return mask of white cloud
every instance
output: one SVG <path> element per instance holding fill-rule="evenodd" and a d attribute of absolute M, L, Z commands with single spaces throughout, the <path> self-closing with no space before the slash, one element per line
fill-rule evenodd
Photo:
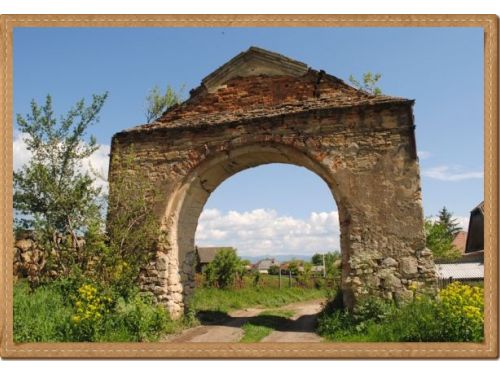
<path fill-rule="evenodd" d="M 95 174 L 97 178 L 95 184 L 96 185 L 102 187 L 103 191 L 107 193 L 108 186 L 107 177 L 108 179 L 109 158 L 110 150 L 110 146 L 100 144 L 98 150 L 89 157 L 83 160 L 83 169 L 92 174 Z"/>
<path fill-rule="evenodd" d="M 18 170 L 31 159 L 31 154 L 28 150 L 26 145 L 25 138 L 21 133 L 14 134 L 13 147 L 13 169 Z"/>
<path fill-rule="evenodd" d="M 417 154 L 420 160 L 422 160 L 430 158 L 432 156 L 431 152 L 423 150 L 419 151 L 418 150 Z"/>
<path fill-rule="evenodd" d="M 443 181 L 459 181 L 469 179 L 482 179 L 485 174 L 481 171 L 464 171 L 459 167 L 438 166 L 422 170 L 422 175 L 426 177 Z"/>
<path fill-rule="evenodd" d="M 196 234 L 196 244 L 203 246 L 232 246 L 237 248 L 240 255 L 255 256 L 292 254 L 301 255 L 311 255 L 319 251 L 339 250 L 340 246 L 339 242 L 340 238 L 339 230 L 338 211 L 314 213 L 304 220 L 288 216 L 281 216 L 273 209 L 257 209 L 247 212 L 230 211 L 225 214 L 216 209 L 205 209 L 200 217 Z"/>
<path fill-rule="evenodd" d="M 103 191 L 107 191 L 107 182 L 109 162 L 110 145 L 99 145 L 99 149 L 89 157 L 82 161 L 82 170 L 93 174 L 97 174 L 95 185 L 103 188 Z M 32 153 L 27 149 L 26 142 L 26 136 L 18 132 L 14 134 L 13 145 L 13 166 L 14 170 L 18 170 L 31 159 Z"/>

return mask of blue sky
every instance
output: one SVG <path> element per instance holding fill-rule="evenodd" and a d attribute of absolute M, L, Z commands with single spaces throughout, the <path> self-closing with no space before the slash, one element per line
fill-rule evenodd
<path fill-rule="evenodd" d="M 100 123 L 92 129 L 103 149 L 94 161 L 105 169 L 107 147 L 112 135 L 118 131 L 144 122 L 144 99 L 152 86 L 169 84 L 175 88 L 185 85 L 186 92 L 199 85 L 202 78 L 240 52 L 253 45 L 281 53 L 346 80 L 350 74 L 360 77 L 366 71 L 379 72 L 383 75 L 380 86 L 386 94 L 416 99 L 415 114 L 417 145 L 420 155 L 424 211 L 427 216 L 435 214 L 444 204 L 457 216 L 466 218 L 470 210 L 483 199 L 483 34 L 480 28 L 235 28 L 159 28 L 155 29 L 135 28 L 19 28 L 14 31 L 14 113 L 27 114 L 31 98 L 41 102 L 48 92 L 53 96 L 56 112 L 63 113 L 78 99 L 109 90 L 109 98 L 102 111 Z M 241 172 L 223 183 L 212 195 L 206 206 L 207 214 L 201 217 L 201 228 L 213 228 L 201 236 L 224 232 L 215 222 L 227 220 L 229 211 L 239 212 L 240 219 L 270 220 L 270 225 L 284 218 L 295 219 L 297 226 L 318 223 L 311 213 L 324 213 L 322 223 L 328 226 L 336 207 L 328 190 L 320 178 L 303 168 L 281 165 L 268 165 Z M 26 159 L 21 146 L 14 143 L 14 156 L 16 167 Z M 236 243 L 243 240 L 227 234 L 214 240 Z M 275 234 L 282 243 L 285 234 Z M 276 242 L 271 242 L 267 251 L 271 251 Z M 337 242 L 323 245 L 336 246 Z M 315 246 L 323 246 L 320 240 Z"/>

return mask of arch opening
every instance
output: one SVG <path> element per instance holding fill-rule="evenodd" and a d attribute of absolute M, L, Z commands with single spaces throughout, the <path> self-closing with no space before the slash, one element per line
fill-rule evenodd
<path fill-rule="evenodd" d="M 346 230 L 349 223 L 349 217 L 345 199 L 337 184 L 321 165 L 304 153 L 297 150 L 292 147 L 276 144 L 253 144 L 215 155 L 204 162 L 189 175 L 178 190 L 179 194 L 175 199 L 178 203 L 176 207 L 176 227 L 171 236 L 171 246 L 178 263 L 179 280 L 182 285 L 182 295 L 186 306 L 189 302 L 189 298 L 194 291 L 195 259 L 195 235 L 199 219 L 204 207 L 212 192 L 226 180 L 241 171 L 258 166 L 276 163 L 292 165 L 305 168 L 319 177 L 325 182 L 338 209 L 340 240 L 340 251 L 342 255 L 342 275 L 349 273 L 349 260 L 346 242 L 347 237 Z"/>
<path fill-rule="evenodd" d="M 264 258 L 277 258 L 280 262 L 294 258 L 302 260 L 310 259 L 314 253 L 326 251 L 340 251 L 340 239 L 337 207 L 329 188 L 319 176 L 305 168 L 290 164 L 272 163 L 241 171 L 221 183 L 209 197 L 199 219 L 195 237 L 196 249 L 203 248 L 231 247 L 236 249 L 239 256 L 253 263 Z"/>

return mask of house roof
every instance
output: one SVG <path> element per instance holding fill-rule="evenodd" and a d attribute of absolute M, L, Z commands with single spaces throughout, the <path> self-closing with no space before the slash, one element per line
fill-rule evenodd
<path fill-rule="evenodd" d="M 472 253 L 476 251 L 484 250 L 484 201 L 471 210 L 470 217 L 469 221 L 468 234 L 466 242 L 466 253 Z"/>
<path fill-rule="evenodd" d="M 218 252 L 224 249 L 234 249 L 231 247 L 196 247 L 196 251 L 197 251 L 200 262 L 201 263 L 210 263 L 215 257 Z"/>
<path fill-rule="evenodd" d="M 484 264 L 480 262 L 465 262 L 463 263 L 452 263 L 436 264 L 436 270 L 439 279 L 447 279 L 451 278 L 459 280 L 462 279 L 480 279 L 484 278 Z"/>
<path fill-rule="evenodd" d="M 370 106 L 391 103 L 404 103 L 413 104 L 412 100 L 384 95 L 373 95 L 352 87 L 336 77 L 310 68 L 305 64 L 282 55 L 256 47 L 251 47 L 246 51 L 241 53 L 205 77 L 198 88 L 191 90 L 189 99 L 178 105 L 171 107 L 155 122 L 125 130 L 124 132 L 152 131 L 158 129 L 167 129 L 201 127 L 221 124 L 246 122 L 261 118 L 270 118 L 305 112 L 362 106 Z"/>
<path fill-rule="evenodd" d="M 268 270 L 272 265 L 276 265 L 279 266 L 280 264 L 277 260 L 273 259 L 266 258 L 266 259 L 261 260 L 256 263 L 255 267 L 260 270 Z"/>
<path fill-rule="evenodd" d="M 467 237 L 467 232 L 465 231 L 460 231 L 455 234 L 454 240 L 453 238 L 452 244 L 459 250 L 461 254 L 464 254 L 465 252 Z"/>
<path fill-rule="evenodd" d="M 471 210 L 471 212 L 479 211 L 480 213 L 484 215 L 484 201 L 481 202 L 481 203 L 476 206 L 476 207 Z"/>

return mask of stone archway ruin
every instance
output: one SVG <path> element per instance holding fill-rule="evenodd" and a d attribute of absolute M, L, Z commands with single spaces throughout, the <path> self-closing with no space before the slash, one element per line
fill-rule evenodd
<path fill-rule="evenodd" d="M 430 252 L 425 247 L 419 169 L 415 143 L 412 100 L 381 95 L 375 96 L 353 88 L 334 76 L 308 68 L 304 63 L 252 46 L 206 77 L 185 102 L 171 108 L 153 123 L 132 128 L 115 134 L 112 141 L 110 184 L 123 167 L 119 157 L 125 148 L 133 144 L 136 158 L 135 164 L 162 193 L 162 201 L 155 209 L 164 234 L 158 242 L 155 261 L 147 266 L 141 280 L 141 289 L 151 291 L 175 318 L 180 316 L 194 288 L 194 237 L 199 216 L 211 192 L 225 179 L 244 169 L 272 162 L 287 163 L 305 167 L 317 174 L 327 183 L 338 206 L 341 235 L 343 297 L 347 306 L 352 307 L 359 297 L 369 294 L 397 300 L 413 298 L 412 287 L 435 288 L 434 266 Z"/>

